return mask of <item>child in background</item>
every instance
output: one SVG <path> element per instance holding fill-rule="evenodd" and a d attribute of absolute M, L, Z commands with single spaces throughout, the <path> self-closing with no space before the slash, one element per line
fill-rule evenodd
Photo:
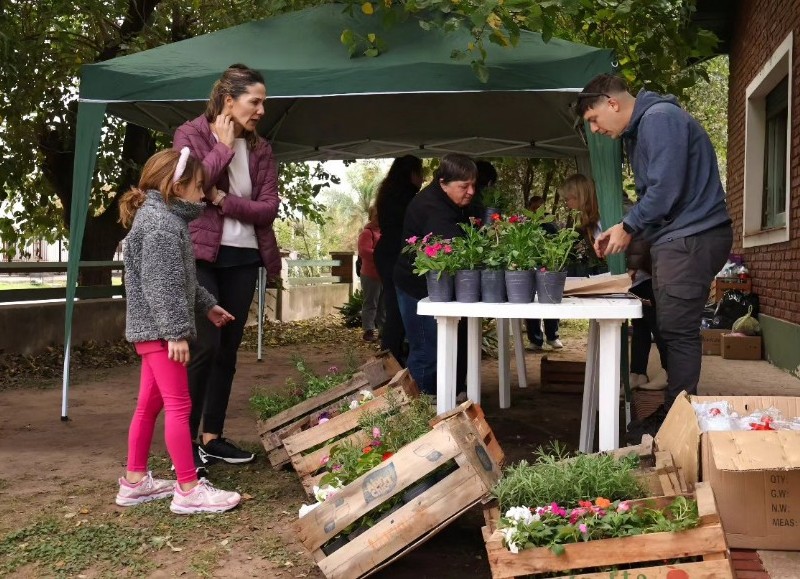
<path fill-rule="evenodd" d="M 153 500 L 172 496 L 171 511 L 180 514 L 222 512 L 234 508 L 240 501 L 240 494 L 214 488 L 205 478 L 198 480 L 195 469 L 189 428 L 190 400 L 186 366 L 189 361 L 189 342 L 196 337 L 194 309 L 205 312 L 211 322 L 220 327 L 232 320 L 232 316 L 216 304 L 214 297 L 197 283 L 193 250 L 187 223 L 201 214 L 203 207 L 203 166 L 184 149 L 180 151 L 167 150 L 157 153 L 146 162 L 138 186 L 125 194 L 120 201 L 120 222 L 131 229 L 125 240 L 124 260 L 127 301 L 126 336 L 142 359 L 139 396 L 129 431 L 127 473 L 120 480 L 116 503 L 121 506 L 132 506 Z M 147 470 L 147 462 L 156 420 L 163 407 L 165 411 L 165 440 L 177 474 L 177 482 L 155 478 Z"/>
<path fill-rule="evenodd" d="M 369 210 L 369 220 L 360 233 L 358 240 L 358 254 L 361 261 L 361 267 L 359 275 L 362 287 L 363 301 L 361 316 L 364 331 L 363 340 L 369 342 L 377 341 L 376 328 L 383 325 L 384 320 L 382 300 L 382 283 L 375 265 L 374 256 L 374 249 L 381 236 L 380 230 L 377 218 L 377 210 L 375 205 L 370 205 Z"/>

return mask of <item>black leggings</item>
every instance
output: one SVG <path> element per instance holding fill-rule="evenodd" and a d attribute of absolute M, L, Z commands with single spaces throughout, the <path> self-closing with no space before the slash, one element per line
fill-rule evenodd
<path fill-rule="evenodd" d="M 237 357 L 250 307 L 254 296 L 259 266 L 252 265 L 218 268 L 197 261 L 197 277 L 200 284 L 217 298 L 219 305 L 234 316 L 235 320 L 220 328 L 215 327 L 203 314 L 196 315 L 197 339 L 190 346 L 191 359 L 188 368 L 189 385 L 192 407 L 190 418 L 190 432 L 193 439 L 197 437 L 202 417 L 203 432 L 222 435 L 233 379 L 236 369 Z"/>

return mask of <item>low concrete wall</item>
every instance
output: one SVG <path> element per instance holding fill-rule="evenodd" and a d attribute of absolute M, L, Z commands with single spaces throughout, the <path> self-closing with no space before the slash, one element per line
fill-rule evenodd
<path fill-rule="evenodd" d="M 38 303 L 40 304 L 10 305 L 0 306 L 0 353 L 18 353 L 26 355 L 36 354 L 51 346 L 63 347 L 65 307 L 65 303 Z M 72 344 L 79 345 L 90 340 L 99 342 L 124 338 L 126 301 L 122 299 L 95 299 L 75 302 L 73 321 Z"/>
<path fill-rule="evenodd" d="M 20 353 L 26 355 L 36 354 L 52 346 L 63 348 L 65 303 L 20 304 L 0 305 L 0 353 Z M 336 309 L 348 301 L 350 293 L 350 283 L 308 286 L 295 286 L 283 291 L 280 300 L 280 312 L 277 307 L 277 291 L 273 289 L 267 291 L 265 303 L 265 318 L 273 320 L 294 321 L 337 313 Z M 124 299 L 76 300 L 74 309 L 72 343 L 76 346 L 90 340 L 99 342 L 124 338 L 126 303 Z M 248 325 L 257 324 L 257 295 L 255 295 L 248 319 Z"/>

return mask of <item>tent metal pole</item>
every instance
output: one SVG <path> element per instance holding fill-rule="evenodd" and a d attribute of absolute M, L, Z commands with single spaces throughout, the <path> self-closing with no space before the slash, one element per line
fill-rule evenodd
<path fill-rule="evenodd" d="M 266 271 L 264 267 L 259 267 L 258 284 L 258 314 L 257 323 L 258 325 L 257 362 L 263 362 L 263 326 L 265 299 L 265 284 Z"/>

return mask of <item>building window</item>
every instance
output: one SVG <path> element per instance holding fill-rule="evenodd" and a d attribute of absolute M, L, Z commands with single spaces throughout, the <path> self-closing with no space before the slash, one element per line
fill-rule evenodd
<path fill-rule="evenodd" d="M 765 136 L 763 190 L 762 211 L 762 230 L 785 226 L 786 220 L 786 179 L 787 171 L 786 164 L 788 105 L 788 76 L 784 78 L 766 97 L 766 131 Z"/>
<path fill-rule="evenodd" d="M 743 247 L 750 247 L 782 242 L 789 240 L 789 223 L 786 216 L 790 202 L 789 165 L 791 154 L 791 140 L 790 136 L 791 116 L 792 56 L 793 34 L 789 34 L 751 82 L 746 91 L 745 163 L 744 190 Z"/>

